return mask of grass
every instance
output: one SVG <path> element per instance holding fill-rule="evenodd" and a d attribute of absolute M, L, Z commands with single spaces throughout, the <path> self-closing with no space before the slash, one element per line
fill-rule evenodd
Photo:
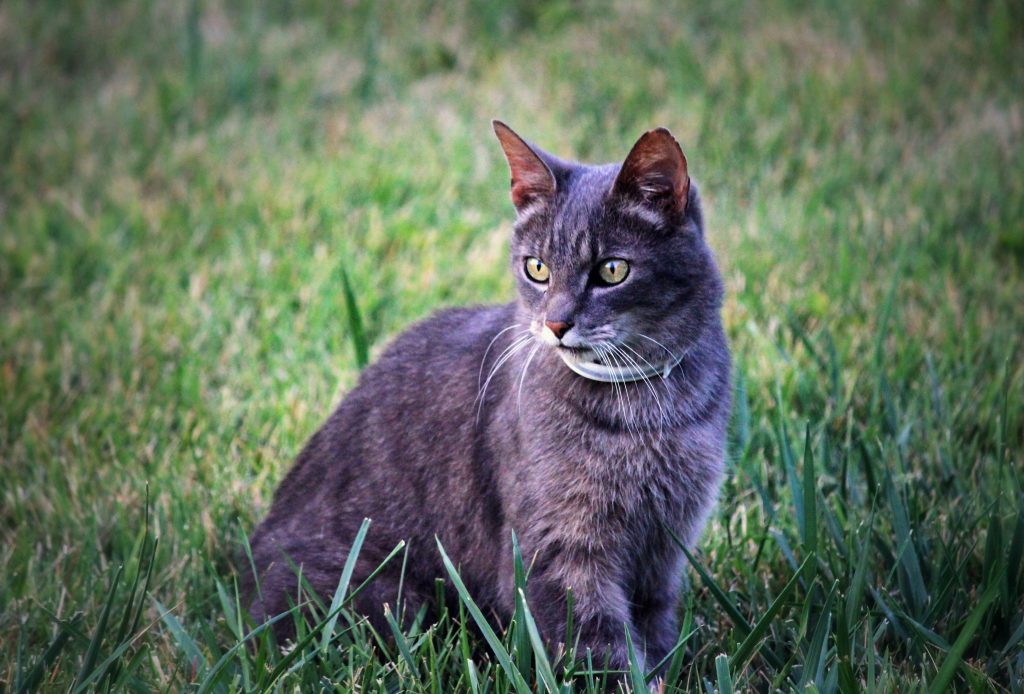
<path fill-rule="evenodd" d="M 240 549 L 294 455 L 389 337 L 439 306 L 506 300 L 513 294 L 504 259 L 511 220 L 505 164 L 487 125 L 497 115 L 554 152 L 587 160 L 619 160 L 643 129 L 666 124 L 679 136 L 706 201 L 710 236 L 728 284 L 725 318 L 738 369 L 729 476 L 717 513 L 689 566 L 679 646 L 666 665 L 666 691 L 1024 691 L 1024 388 L 1024 16 L 1018 3 L 803 3 L 523 3 L 274 2 L 255 7 L 228 0 L 102 3 L 12 0 L 0 11 L 0 689 L 232 690 L 255 688 L 497 692 L 602 687 L 601 663 L 572 666 L 542 648 L 530 618 L 526 572 L 515 622 L 507 634 L 486 633 L 465 590 L 459 614 L 377 635 L 347 611 L 348 581 L 322 600 L 324 619 L 283 652 L 248 621 L 235 589 Z M 632 671 L 622 686 L 640 688 L 647 673 Z"/>

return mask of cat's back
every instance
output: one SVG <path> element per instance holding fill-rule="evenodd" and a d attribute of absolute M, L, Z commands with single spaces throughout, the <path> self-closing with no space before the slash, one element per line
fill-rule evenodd
<path fill-rule="evenodd" d="M 508 342 L 509 336 L 517 333 L 513 305 L 463 307 L 441 310 L 414 324 L 394 339 L 375 362 L 366 369 L 359 383 L 337 412 L 340 417 L 356 415 L 356 410 L 372 415 L 373 423 L 405 427 L 423 425 L 437 434 L 441 424 L 462 428 L 468 423 L 466 416 L 472 410 L 481 385 L 481 366 L 485 357 Z"/>
<path fill-rule="evenodd" d="M 443 309 L 405 329 L 364 372 L 357 385 L 342 401 L 301 452 L 294 467 L 280 487 L 274 504 L 279 508 L 288 496 L 304 497 L 311 493 L 335 495 L 344 487 L 349 498 L 358 497 L 358 488 L 376 486 L 412 485 L 421 490 L 432 486 L 438 472 L 455 466 L 464 467 L 474 446 L 478 394 L 488 374 L 480 372 L 486 356 L 490 363 L 516 332 L 513 304 Z"/>
<path fill-rule="evenodd" d="M 481 360 L 492 340 L 500 331 L 509 328 L 505 333 L 515 333 L 515 310 L 513 304 L 463 307 L 440 310 L 409 327 L 390 343 L 381 355 L 364 373 L 354 393 L 373 389 L 385 384 L 392 384 L 405 392 L 410 378 L 436 384 L 441 382 L 454 385 L 461 385 L 470 381 L 475 385 Z"/>

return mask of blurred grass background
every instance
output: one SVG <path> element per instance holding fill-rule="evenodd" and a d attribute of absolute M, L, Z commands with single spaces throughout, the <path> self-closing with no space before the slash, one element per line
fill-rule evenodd
<path fill-rule="evenodd" d="M 267 509 L 275 483 L 359 372 L 341 278 L 351 280 L 372 355 L 407 324 L 441 306 L 509 300 L 514 292 L 505 261 L 511 221 L 506 168 L 488 122 L 498 116 L 552 153 L 588 161 L 619 161 L 643 130 L 665 124 L 679 137 L 706 202 L 708 235 L 728 283 L 725 319 L 738 368 L 730 479 L 701 549 L 687 613 L 696 629 L 672 689 L 817 689 L 1022 691 L 1024 367 L 1024 12 L 1017 2 L 537 2 L 117 1 L 9 0 L 0 8 L 0 687 L 180 689 L 207 676 L 211 687 L 468 690 L 473 680 L 443 628 L 425 634 L 408 662 L 361 631 L 348 636 L 347 661 L 321 658 L 267 680 L 276 656 L 235 663 L 210 681 L 210 666 L 238 640 L 228 599 L 239 543 Z M 160 536 L 137 630 L 107 626 L 106 604 L 119 616 L 132 577 L 144 573 L 147 486 L 152 535 Z M 775 601 L 802 561 L 810 556 L 814 574 Z M 478 662 L 485 685 L 502 691 L 503 674 Z"/>

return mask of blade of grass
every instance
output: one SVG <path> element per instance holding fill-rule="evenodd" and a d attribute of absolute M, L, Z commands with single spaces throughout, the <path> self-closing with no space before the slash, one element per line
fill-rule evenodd
<path fill-rule="evenodd" d="M 903 579 L 910 593 L 914 610 L 914 616 L 918 617 L 922 608 L 926 604 L 927 593 L 914 540 L 907 507 L 890 473 L 886 472 L 884 476 L 886 499 L 889 505 L 898 552 L 897 556 Z"/>
<path fill-rule="evenodd" d="M 696 634 L 698 630 L 695 629 L 684 635 L 682 634 L 675 644 L 663 658 L 651 668 L 645 679 L 649 683 L 654 680 L 657 674 L 666 663 L 675 662 L 677 653 L 682 652 L 681 650 L 686 644 L 690 638 Z M 675 678 L 667 677 L 665 678 L 670 681 L 675 681 Z"/>
<path fill-rule="evenodd" d="M 744 638 L 751 632 L 752 626 L 743 616 L 735 604 L 718 584 L 697 561 L 677 536 L 669 530 L 676 543 L 682 550 L 689 562 L 700 576 L 703 583 L 711 592 L 719 604 L 725 611 L 734 625 L 741 633 Z"/>
<path fill-rule="evenodd" d="M 684 638 L 683 636 L 673 649 L 675 653 L 671 658 L 665 679 L 666 682 L 678 682 L 683 668 L 686 651 L 682 646 L 698 631 L 698 628 L 693 628 L 694 614 L 694 596 L 692 591 L 688 591 L 687 603 L 680 634 L 687 634 Z"/>
<path fill-rule="evenodd" d="M 740 672 L 744 666 L 748 657 L 752 656 L 758 647 L 758 643 L 771 626 L 772 622 L 786 604 L 799 582 L 804 573 L 814 566 L 816 558 L 813 554 L 806 558 L 799 568 L 772 602 L 769 607 L 753 627 L 730 658 L 729 661 L 733 671 Z"/>
<path fill-rule="evenodd" d="M 559 686 L 548 658 L 544 644 L 534 619 L 527 603 L 525 594 L 521 589 L 517 589 L 518 597 L 522 604 L 523 616 L 525 621 L 524 625 L 532 648 L 537 671 L 548 692 L 554 694 L 559 691 Z"/>
<path fill-rule="evenodd" d="M 34 691 L 38 686 L 45 672 L 57 659 L 63 651 L 69 640 L 77 631 L 77 627 L 83 618 L 79 613 L 66 622 L 61 622 L 56 635 L 51 641 L 39 659 L 24 676 L 16 679 L 14 690 L 20 694 Z"/>
<path fill-rule="evenodd" d="M 937 694 L 948 691 L 955 675 L 961 664 L 963 656 L 980 624 L 992 603 L 998 595 L 999 586 L 997 582 L 993 582 L 985 592 L 967 619 L 951 649 L 947 654 L 935 678 L 931 683 L 928 690 L 930 694 Z"/>
<path fill-rule="evenodd" d="M 332 637 L 333 631 L 341 611 L 339 608 L 344 604 L 345 594 L 348 588 L 360 552 L 371 522 L 370 519 L 364 519 L 358 531 L 350 549 L 335 591 L 329 611 L 331 615 L 325 625 L 320 644 L 320 650 L 325 650 Z"/>
<path fill-rule="evenodd" d="M 634 694 L 644 694 L 647 690 L 647 683 L 643 668 L 640 664 L 635 650 L 630 632 L 629 626 L 624 624 L 625 637 L 626 641 L 629 664 L 629 680 Z"/>
<path fill-rule="evenodd" d="M 82 665 L 75 679 L 76 684 L 87 678 L 92 672 L 97 660 L 101 644 L 105 635 L 107 624 L 124 567 L 120 565 L 117 570 L 111 582 L 99 620 L 96 626 Z"/>
<path fill-rule="evenodd" d="M 401 657 L 405 662 L 413 679 L 419 683 L 420 675 L 419 670 L 416 663 L 413 659 L 408 642 L 397 622 L 389 606 L 385 604 L 384 609 L 385 619 L 388 624 Z"/>
<path fill-rule="evenodd" d="M 197 668 L 201 671 L 207 663 L 198 646 L 185 630 L 174 614 L 158 601 L 153 599 L 162 620 L 168 628 L 187 658 L 190 665 Z"/>
<path fill-rule="evenodd" d="M 687 559 L 701 577 L 702 581 L 725 611 L 743 639 L 751 633 L 753 627 L 743 616 L 735 604 L 718 584 L 697 561 L 674 532 L 668 529 L 673 541 L 680 547 Z M 773 653 L 766 651 L 763 655 L 772 666 L 778 669 L 782 669 L 782 662 Z"/>
<path fill-rule="evenodd" d="M 847 615 L 847 610 L 842 600 L 837 600 L 834 611 L 836 622 L 836 629 L 834 634 L 838 671 L 838 684 L 841 692 L 858 692 L 859 688 L 853 668 L 853 654 L 852 635 Z"/>
<path fill-rule="evenodd" d="M 360 370 L 367 366 L 369 359 L 368 355 L 369 351 L 360 311 L 348 275 L 343 266 L 339 265 L 338 270 L 342 286 L 351 339 L 355 353 L 356 363 Z"/>
<path fill-rule="evenodd" d="M 516 664 L 520 672 L 528 672 L 532 669 L 531 659 L 532 655 L 531 642 L 531 637 L 526 626 L 527 614 L 526 597 L 526 574 L 516 534 L 512 532 L 512 545 L 514 565 L 514 584 L 516 592 L 516 599 L 515 612 L 513 620 L 513 639 Z"/>
<path fill-rule="evenodd" d="M 723 653 L 718 655 L 715 660 L 716 671 L 718 686 L 718 694 L 732 694 L 733 690 L 733 681 L 729 669 L 729 657 Z"/>
<path fill-rule="evenodd" d="M 294 670 L 293 662 L 302 655 L 299 665 L 318 655 L 322 657 L 324 650 L 321 646 L 307 651 L 307 647 L 315 641 L 318 634 L 329 633 L 333 639 L 341 635 L 334 633 L 333 626 L 328 632 L 327 627 L 328 619 L 336 624 L 337 616 L 344 608 L 340 607 L 337 612 L 329 613 L 325 619 L 311 629 L 300 640 L 296 642 L 282 659 L 278 661 L 266 680 L 260 687 L 265 691 L 270 690 L 284 674 Z M 209 685 L 199 690 L 196 694 L 204 694 L 217 682 L 213 679 L 208 677 Z M 280 616 L 291 615 L 301 609 L 303 605 L 299 604 Z"/>
<path fill-rule="evenodd" d="M 872 530 L 874 526 L 875 508 L 873 504 L 867 521 L 860 542 L 860 551 L 849 586 L 845 607 L 846 611 L 846 622 L 853 624 L 860 610 L 864 596 L 864 586 L 867 579 L 869 550 L 871 545 L 870 540 Z"/>
<path fill-rule="evenodd" d="M 833 601 L 837 591 L 839 582 L 835 580 L 826 598 L 824 605 L 818 615 L 817 623 L 804 658 L 800 681 L 796 689 L 801 690 L 810 684 L 818 685 L 822 683 L 827 653 L 827 639 L 831 629 L 832 609 Z"/>
<path fill-rule="evenodd" d="M 348 593 L 344 600 L 345 605 L 351 603 L 386 567 L 394 557 L 406 547 L 406 541 L 400 540 L 396 546 L 360 584 Z"/>
<path fill-rule="evenodd" d="M 805 551 L 811 554 L 817 554 L 818 550 L 815 470 L 811 439 L 810 423 L 807 423 L 805 431 L 805 441 L 803 467 L 803 519 L 802 536 Z"/>
<path fill-rule="evenodd" d="M 458 572 L 448 556 L 439 538 L 436 538 L 437 545 L 447 572 L 456 588 L 458 594 L 468 610 L 516 691 L 522 694 L 528 694 L 530 690 L 528 685 L 523 676 L 513 664 L 509 654 L 470 595 Z"/>

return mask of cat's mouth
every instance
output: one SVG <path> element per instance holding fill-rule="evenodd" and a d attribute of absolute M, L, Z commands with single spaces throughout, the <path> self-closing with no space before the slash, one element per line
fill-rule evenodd
<path fill-rule="evenodd" d="M 570 367 L 574 364 L 585 366 L 597 366 L 603 368 L 614 368 L 616 371 L 621 365 L 610 360 L 596 350 L 589 347 L 567 347 L 564 345 L 558 345 L 558 354 L 566 364 Z"/>
<path fill-rule="evenodd" d="M 639 380 L 647 380 L 654 377 L 667 378 L 680 360 L 675 358 L 665 362 L 654 364 L 644 359 L 642 364 L 628 358 L 621 361 L 605 358 L 604 350 L 598 350 L 588 347 L 571 347 L 558 344 L 557 352 L 562 361 L 576 374 L 590 380 L 613 383 L 624 383 Z"/>
<path fill-rule="evenodd" d="M 602 365 L 608 365 L 594 350 L 588 347 L 573 347 L 562 345 L 557 346 L 560 357 L 565 361 L 570 360 L 574 362 L 583 362 Z"/>

